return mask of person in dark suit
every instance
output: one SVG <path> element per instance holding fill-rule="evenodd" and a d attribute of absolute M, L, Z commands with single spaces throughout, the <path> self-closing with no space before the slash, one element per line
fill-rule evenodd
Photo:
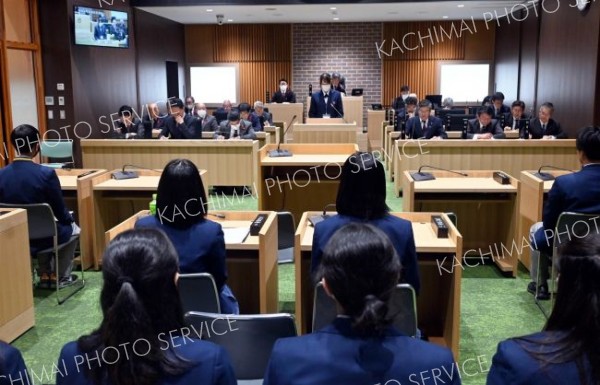
<path fill-rule="evenodd" d="M 239 104 L 239 111 L 241 119 L 245 121 L 250 122 L 252 128 L 255 132 L 262 131 L 262 127 L 261 126 L 260 121 L 257 115 L 251 113 L 251 108 L 250 104 L 244 102 Z"/>
<path fill-rule="evenodd" d="M 287 79 L 283 78 L 279 82 L 279 90 L 273 93 L 271 100 L 271 103 L 296 103 L 296 96 L 294 92 L 290 89 L 288 84 Z"/>
<path fill-rule="evenodd" d="M 161 131 L 164 126 L 164 119 L 166 118 L 161 116 L 157 103 L 151 103 L 147 105 L 147 114 L 144 115 L 142 120 L 143 132 L 143 137 L 140 139 L 154 139 L 154 130 Z"/>
<path fill-rule="evenodd" d="M 197 116 L 197 124 L 199 125 L 202 132 L 216 132 L 218 129 L 218 124 L 215 117 L 207 114 L 207 109 L 204 103 L 196 103 L 195 109 Z"/>
<path fill-rule="evenodd" d="M 164 126 L 159 136 L 160 140 L 169 139 L 201 139 L 201 133 L 195 123 L 196 118 L 190 115 L 186 115 L 184 111 L 184 105 L 182 99 L 174 98 L 169 101 L 170 116 L 167 117 L 164 122 Z"/>
<path fill-rule="evenodd" d="M 406 134 L 408 138 L 417 139 L 421 138 L 438 140 L 441 139 L 447 139 L 447 135 L 444 129 L 442 120 L 436 117 L 431 115 L 432 105 L 429 100 L 422 100 L 419 104 L 418 116 L 413 117 L 407 121 Z"/>
<path fill-rule="evenodd" d="M 333 72 L 331 75 L 331 86 L 332 90 L 335 90 L 345 95 L 346 95 L 346 92 L 345 85 L 342 81 L 342 76 L 337 72 Z"/>
<path fill-rule="evenodd" d="M 179 258 L 179 272 L 183 274 L 208 272 L 213 276 L 220 296 L 221 309 L 223 313 L 232 314 L 239 314 L 239 306 L 227 283 L 226 253 L 223 230 L 220 224 L 206 219 L 208 212 L 208 202 L 203 183 L 196 166 L 190 161 L 186 159 L 176 159 L 169 162 L 165 167 L 160 179 L 157 191 L 156 215 L 141 218 L 135 223 L 135 228 L 159 228 L 168 236 L 177 251 Z"/>
<path fill-rule="evenodd" d="M 392 108 L 398 113 L 401 109 L 405 108 L 405 102 L 408 97 L 409 97 L 410 91 L 410 87 L 407 85 L 402 85 L 400 89 L 400 96 L 394 99 L 393 103 L 392 104 Z"/>
<path fill-rule="evenodd" d="M 145 133 L 144 126 L 141 120 L 136 116 L 134 116 L 134 112 L 132 107 L 125 105 L 120 107 L 118 112 L 119 118 L 116 125 L 112 135 L 113 139 L 123 139 L 144 138 Z"/>
<path fill-rule="evenodd" d="M 478 110 L 476 119 L 472 119 L 468 121 L 467 135 L 467 139 L 485 140 L 488 139 L 504 139 L 506 136 L 500 126 L 499 128 L 496 120 L 492 119 L 493 113 L 493 109 L 490 107 L 483 107 Z"/>
<path fill-rule="evenodd" d="M 401 267 L 394 246 L 386 234 L 374 226 L 359 222 L 346 224 L 337 230 L 326 245 L 316 278 L 322 282 L 325 292 L 335 300 L 339 314 L 332 324 L 304 336 L 280 339 L 275 343 L 264 378 L 264 385 L 337 384 L 351 385 L 380 384 L 401 384 L 418 383 L 419 373 L 426 378 L 432 378 L 432 373 L 437 373 L 438 384 L 459 385 L 461 381 L 452 353 L 449 349 L 404 335 L 392 326 L 387 304 L 400 275 Z"/>
<path fill-rule="evenodd" d="M 505 95 L 501 92 L 496 92 L 491 96 L 491 100 L 493 111 L 493 118 L 498 119 L 504 115 L 511 112 L 511 110 L 508 106 L 504 105 Z"/>
<path fill-rule="evenodd" d="M 554 111 L 553 103 L 547 102 L 541 105 L 539 110 L 537 119 L 531 119 L 529 132 L 530 130 L 531 139 L 565 139 L 569 136 L 562 130 L 561 125 L 552 118 Z"/>
<path fill-rule="evenodd" d="M 191 115 L 192 117 L 196 117 L 197 113 L 195 109 L 195 101 L 194 97 L 190 96 L 189 96 L 185 98 L 185 114 L 187 115 Z"/>
<path fill-rule="evenodd" d="M 62 369 L 57 373 L 56 385 L 122 384 L 127 383 L 145 384 L 209 385 L 235 385 L 236 381 L 229 356 L 223 348 L 209 342 L 200 340 L 199 336 L 188 328 L 184 322 L 182 306 L 177 287 L 178 271 L 178 260 L 177 253 L 170 240 L 162 231 L 155 229 L 135 229 L 119 234 L 108 246 L 103 256 L 102 276 L 103 280 L 100 301 L 103 317 L 98 328 L 92 332 L 64 345 L 61 351 L 57 367 Z"/>
<path fill-rule="evenodd" d="M 411 222 L 391 215 L 385 202 L 386 196 L 386 183 L 384 167 L 372 154 L 368 153 L 357 152 L 349 157 L 342 167 L 341 179 L 337 194 L 336 205 L 337 215 L 328 218 L 315 226 L 312 247 L 311 270 L 314 274 L 318 269 L 325 246 L 335 231 L 345 224 L 352 222 L 365 222 L 373 225 L 382 230 L 391 240 L 403 266 L 401 281 L 411 284 L 418 294 L 420 285 L 416 251 Z"/>
<path fill-rule="evenodd" d="M 219 127 L 218 131 L 215 132 L 214 139 L 247 139 L 254 140 L 256 139 L 256 135 L 252 127 L 251 123 L 240 118 L 240 114 L 237 110 L 233 110 L 229 113 L 227 122 L 222 122 Z"/>
<path fill-rule="evenodd" d="M 507 340 L 499 344 L 487 378 L 487 385 L 510 385 L 514 384 L 531 385 L 564 384 L 574 385 L 579 384 L 583 385 L 600 383 L 600 357 L 597 352 L 600 341 L 600 305 L 597 300 L 600 296 L 600 287 L 597 280 L 600 275 L 600 235 L 596 232 L 592 232 L 583 238 L 573 237 L 571 241 L 561 245 L 557 261 L 560 276 L 555 304 L 542 332 Z"/>
<path fill-rule="evenodd" d="M 549 277 L 548 270 L 549 258 L 552 254 L 553 240 L 552 236 L 561 213 L 565 212 L 600 213 L 600 127 L 586 127 L 579 131 L 576 141 L 577 152 L 582 168 L 577 172 L 557 177 L 548 193 L 542 216 L 543 222 L 534 224 L 530 230 L 532 241 L 532 247 L 530 271 L 532 280 L 527 287 L 528 291 L 535 295 L 537 283 L 538 287 L 538 299 L 544 300 L 549 298 L 547 282 Z M 538 260 L 540 268 L 540 281 L 536 283 L 538 272 Z"/>
<path fill-rule="evenodd" d="M 342 98 L 340 93 L 331 88 L 331 76 L 327 73 L 323 73 L 320 77 L 321 90 L 312 94 L 309 112 L 309 118 L 342 118 L 344 115 Z"/>
<path fill-rule="evenodd" d="M 264 110 L 264 106 L 262 102 L 263 101 L 255 101 L 254 106 L 254 110 L 252 113 L 258 120 L 260 124 L 261 128 L 263 131 L 265 126 L 271 126 L 273 125 L 272 114 Z"/>
<path fill-rule="evenodd" d="M 213 112 L 213 116 L 217 119 L 217 124 L 221 125 L 221 122 L 226 121 L 229 113 L 232 109 L 232 104 L 230 100 L 224 100 L 222 106 Z"/>
<path fill-rule="evenodd" d="M 96 26 L 94 28 L 94 40 L 106 40 L 106 30 L 105 25 L 99 22 L 98 22 Z"/>
<path fill-rule="evenodd" d="M 25 363 L 19 350 L 4 342 L 0 341 L 0 385 L 27 385 L 31 384 Z"/>
<path fill-rule="evenodd" d="M 510 113 L 504 114 L 503 125 L 502 129 L 505 131 L 517 130 L 522 131 L 525 129 L 525 121 L 531 119 L 524 113 L 525 109 L 525 102 L 518 100 L 512 103 Z M 500 121 L 497 123 L 502 126 L 502 122 Z"/>
<path fill-rule="evenodd" d="M 406 98 L 404 104 L 404 108 L 397 111 L 396 120 L 395 131 L 401 131 L 406 128 L 406 123 L 407 125 L 408 120 L 418 115 L 417 104 L 418 106 L 418 98 L 410 96 Z"/>
<path fill-rule="evenodd" d="M 11 133 L 10 139 L 15 151 L 16 156 L 13 162 L 0 170 L 0 202 L 11 204 L 28 204 L 45 203 L 49 204 L 56 219 L 56 227 L 59 244 L 67 242 L 75 231 L 79 231 L 65 204 L 59 180 L 54 169 L 32 162 L 39 152 L 39 131 L 31 125 L 19 125 Z M 38 272 L 42 286 L 48 286 L 55 282 L 57 273 L 60 281 L 59 286 L 71 283 L 75 276 L 71 277 L 72 261 L 68 254 L 58 261 L 58 272 L 54 271 L 51 255 L 39 256 L 38 261 Z M 29 242 L 32 254 L 53 246 L 53 238 Z"/>

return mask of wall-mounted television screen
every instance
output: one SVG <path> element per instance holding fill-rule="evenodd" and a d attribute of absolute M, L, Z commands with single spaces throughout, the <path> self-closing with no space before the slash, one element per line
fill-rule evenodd
<path fill-rule="evenodd" d="M 74 26 L 75 44 L 80 45 L 85 45 L 120 48 L 129 48 L 128 20 L 128 16 L 127 12 L 76 6 L 74 6 Z"/>

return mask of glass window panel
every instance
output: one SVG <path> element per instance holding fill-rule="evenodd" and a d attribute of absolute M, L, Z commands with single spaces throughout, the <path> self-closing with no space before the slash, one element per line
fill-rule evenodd
<path fill-rule="evenodd" d="M 39 129 L 37 105 L 37 97 L 35 83 L 33 53 L 29 51 L 9 49 L 7 53 L 8 70 L 13 128 L 21 124 L 30 124 Z"/>

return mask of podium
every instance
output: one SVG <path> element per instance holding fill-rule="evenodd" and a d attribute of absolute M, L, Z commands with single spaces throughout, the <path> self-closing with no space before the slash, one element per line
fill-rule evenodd
<path fill-rule="evenodd" d="M 323 143 L 331 144 L 336 143 L 342 144 L 346 143 L 357 144 L 358 134 L 356 124 L 345 124 L 300 124 L 294 125 L 293 132 L 294 137 L 293 142 L 294 144 Z M 322 120 L 334 120 L 332 119 L 319 119 Z"/>

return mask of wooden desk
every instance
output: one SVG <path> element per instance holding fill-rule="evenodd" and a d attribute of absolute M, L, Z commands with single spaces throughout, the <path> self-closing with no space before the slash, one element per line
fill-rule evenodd
<path fill-rule="evenodd" d="M 25 209 L 0 209 L 0 216 L 0 264 L 0 340 L 10 343 L 29 329 L 35 325 L 34 313 L 32 279 L 31 258 L 29 250 L 29 242 L 27 214 Z"/>
<path fill-rule="evenodd" d="M 269 135 L 265 141 L 265 144 L 278 144 L 280 141 L 281 136 L 282 138 L 282 132 L 283 126 L 281 129 L 274 125 L 272 126 L 265 126 L 264 128 L 264 132 L 269 134 Z M 262 146 L 258 147 L 262 149 Z"/>
<path fill-rule="evenodd" d="M 458 360 L 460 332 L 460 303 L 462 268 L 457 266 L 452 269 L 452 264 L 459 265 L 462 261 L 462 236 L 445 215 L 441 214 L 449 225 L 449 239 L 436 238 L 430 224 L 432 213 L 392 213 L 392 215 L 411 221 L 417 250 L 421 287 L 417 305 L 418 327 L 429 336 L 431 342 L 450 348 Z M 310 332 L 312 323 L 314 290 L 314 285 L 310 275 L 311 254 L 314 228 L 308 224 L 308 218 L 321 212 L 304 212 L 295 234 L 296 319 L 298 330 L 302 333 Z"/>
<path fill-rule="evenodd" d="M 394 179 L 394 158 L 393 154 L 395 141 L 401 137 L 401 131 L 394 131 L 394 126 L 386 126 L 385 132 L 386 138 L 384 142 L 385 146 L 385 153 L 386 167 L 388 171 L 388 178 L 391 183 Z"/>
<path fill-rule="evenodd" d="M 121 180 L 111 179 L 112 172 L 121 170 L 114 170 L 92 178 L 92 200 L 93 214 L 90 222 L 93 226 L 94 267 L 98 269 L 102 262 L 102 257 L 105 247 L 105 232 L 109 229 L 142 210 L 147 210 L 153 195 L 157 189 L 162 170 L 134 170 L 139 173 L 139 178 Z M 206 170 L 199 170 L 208 200 L 208 188 L 205 182 L 207 174 Z"/>
<path fill-rule="evenodd" d="M 454 212 L 457 216 L 458 228 L 464 239 L 464 247 L 467 252 L 490 256 L 492 251 L 494 261 L 502 271 L 516 277 L 518 263 L 516 250 L 511 254 L 514 241 L 520 246 L 518 239 L 518 207 L 520 188 L 520 182 L 511 176 L 510 184 L 502 185 L 493 179 L 493 171 L 460 171 L 467 173 L 466 177 L 443 171 L 423 170 L 436 176 L 435 180 L 415 182 L 407 170 L 402 174 L 403 198 L 403 210 L 409 212 Z"/>
<path fill-rule="evenodd" d="M 363 116 L 363 96 L 344 96 L 342 93 L 342 101 L 344 116 L 344 120 L 347 122 L 355 122 L 362 131 L 362 127 L 364 127 Z M 308 113 L 310 108 L 311 98 L 309 95 L 306 99 L 307 110 L 306 113 L 306 122 L 309 123 Z"/>
<path fill-rule="evenodd" d="M 304 111 L 304 107 L 303 103 L 268 103 L 264 105 L 269 111 L 272 115 L 273 122 L 282 122 L 286 124 L 290 124 L 294 115 L 296 116 L 296 121 L 301 123 L 303 121 Z"/>
<path fill-rule="evenodd" d="M 519 242 L 522 243 L 524 239 L 526 242 L 531 243 L 529 239 L 529 232 L 531 227 L 534 223 L 542 221 L 543 210 L 543 206 L 547 197 L 547 194 L 553 185 L 554 181 L 545 181 L 533 175 L 537 170 L 530 170 L 520 172 L 521 192 L 519 204 Z M 519 259 L 529 271 L 531 259 L 531 250 L 527 246 L 519 255 Z M 569 171 L 553 170 L 544 170 L 543 172 L 557 177 L 563 175 L 569 174 Z"/>
<path fill-rule="evenodd" d="M 258 204 L 259 210 L 277 211 L 284 210 L 291 211 L 297 224 L 303 212 L 314 210 L 323 210 L 326 205 L 335 203 L 342 165 L 350 155 L 357 151 L 357 146 L 353 144 L 287 144 L 280 147 L 292 152 L 293 156 L 289 157 L 270 158 L 267 153 L 277 147 L 273 145 L 268 145 L 262 148 L 259 153 L 259 180 L 257 187 L 259 200 Z"/>
<path fill-rule="evenodd" d="M 394 175 L 399 175 L 408 170 L 417 170 L 422 164 L 455 170 L 500 169 L 511 175 L 519 175 L 522 170 L 537 169 L 551 159 L 554 166 L 569 169 L 576 169 L 580 167 L 576 153 L 575 140 L 571 139 L 557 140 L 453 140 L 431 141 L 404 140 L 396 141 L 392 153 L 394 157 Z M 402 187 L 401 183 L 402 177 L 394 179 L 395 193 L 399 193 Z"/>
<path fill-rule="evenodd" d="M 121 168 L 125 163 L 153 169 L 163 169 L 166 164 L 173 159 L 180 158 L 187 158 L 196 164 L 198 168 L 208 170 L 206 182 L 210 186 L 248 186 L 253 187 L 257 177 L 257 156 L 259 142 L 247 140 L 119 140 L 84 139 L 81 142 L 83 163 L 86 168 L 103 168 L 109 170 Z"/>
<path fill-rule="evenodd" d="M 325 125 L 317 124 L 296 124 L 293 128 L 294 139 L 293 142 L 294 144 L 341 143 L 346 143 L 357 144 L 357 124 L 329 124 Z"/>
<path fill-rule="evenodd" d="M 267 213 L 268 217 L 258 236 L 248 236 L 243 243 L 226 243 L 227 255 L 228 283 L 239 303 L 241 313 L 250 314 L 256 314 L 277 313 L 279 308 L 278 299 L 278 261 L 277 257 L 278 241 L 277 217 L 275 212 L 242 211 L 211 211 L 212 214 L 221 213 L 226 217 L 222 219 L 209 216 L 210 220 L 220 223 L 225 231 L 229 228 L 249 228 L 252 221 L 261 213 Z M 104 238 L 106 245 L 120 233 L 133 228 L 138 218 L 149 215 L 149 211 L 144 210 L 129 218 L 106 232 Z"/>
<path fill-rule="evenodd" d="M 92 180 L 93 178 L 106 172 L 106 170 L 80 169 L 57 169 L 55 170 L 60 182 L 64 200 L 67 207 L 74 212 L 76 222 L 81 229 L 80 240 L 81 261 L 84 269 L 90 268 L 94 263 L 93 232 L 94 225 L 92 222 L 93 217 L 92 190 Z M 93 172 L 80 178 L 78 176 L 92 171 Z"/>
<path fill-rule="evenodd" d="M 383 142 L 384 138 L 381 131 L 382 124 L 385 120 L 385 110 L 377 110 L 367 109 L 367 120 L 368 146 L 368 151 L 376 150 L 380 150 L 383 146 Z"/>

